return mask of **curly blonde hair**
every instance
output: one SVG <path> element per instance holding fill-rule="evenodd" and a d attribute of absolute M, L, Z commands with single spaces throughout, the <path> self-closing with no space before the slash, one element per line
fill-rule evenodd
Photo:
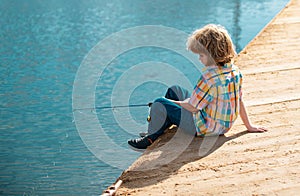
<path fill-rule="evenodd" d="M 187 46 L 188 50 L 190 50 L 195 53 L 204 53 L 212 58 L 216 64 L 220 66 L 225 66 L 223 65 L 232 61 L 232 60 L 236 55 L 235 47 L 228 32 L 227 31 L 223 26 L 219 25 L 212 24 L 208 24 L 202 28 L 195 31 L 189 37 L 187 41 Z"/>

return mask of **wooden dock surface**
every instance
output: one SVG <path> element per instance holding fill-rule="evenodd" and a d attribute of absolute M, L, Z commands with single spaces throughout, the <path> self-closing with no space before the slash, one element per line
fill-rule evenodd
<path fill-rule="evenodd" d="M 171 148 L 169 152 L 160 152 L 157 148 L 167 142 L 174 134 L 172 130 L 165 134 L 163 138 L 156 142 L 156 148 L 152 146 L 127 170 L 120 177 L 123 183 L 117 194 L 122 195 L 256 195 L 295 195 L 300 193 L 300 59 L 300 0 L 291 0 L 287 5 L 242 51 L 236 59 L 236 63 L 240 68 L 244 76 L 243 92 L 249 115 L 253 123 L 267 127 L 270 130 L 266 133 L 247 133 L 240 119 L 236 123 L 231 131 L 223 137 L 219 137 L 208 154 L 204 156 L 199 156 L 199 145 L 204 142 L 202 138 L 195 138 L 185 151 L 179 155 L 172 162 L 165 164 L 166 157 L 176 154 L 176 150 Z M 147 169 L 149 165 L 156 166 Z"/>

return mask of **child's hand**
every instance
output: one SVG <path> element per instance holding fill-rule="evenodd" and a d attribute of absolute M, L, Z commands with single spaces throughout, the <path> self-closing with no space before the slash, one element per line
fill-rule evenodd
<path fill-rule="evenodd" d="M 268 131 L 266 128 L 262 127 L 250 126 L 252 127 L 248 128 L 248 132 L 253 132 L 251 133 L 260 132 L 264 132 Z"/>

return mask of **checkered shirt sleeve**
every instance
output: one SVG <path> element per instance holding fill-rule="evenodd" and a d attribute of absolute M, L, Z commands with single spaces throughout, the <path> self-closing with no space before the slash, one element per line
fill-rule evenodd
<path fill-rule="evenodd" d="M 207 106 L 213 99 L 211 86 L 208 83 L 202 75 L 194 88 L 192 95 L 189 101 L 190 104 L 196 108 L 200 110 L 201 110 Z"/>

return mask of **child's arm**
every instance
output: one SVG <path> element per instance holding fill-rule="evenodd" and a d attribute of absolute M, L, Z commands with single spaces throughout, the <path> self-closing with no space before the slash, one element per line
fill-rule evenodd
<path fill-rule="evenodd" d="M 268 130 L 262 127 L 257 127 L 252 125 L 248 117 L 247 113 L 246 108 L 243 101 L 241 99 L 240 102 L 240 116 L 244 124 L 249 132 L 264 132 Z"/>
<path fill-rule="evenodd" d="M 189 101 L 190 98 L 188 98 L 182 101 L 178 101 L 172 100 L 169 99 L 169 100 L 178 105 L 191 112 L 194 113 L 198 112 L 199 110 L 190 104 Z"/>

